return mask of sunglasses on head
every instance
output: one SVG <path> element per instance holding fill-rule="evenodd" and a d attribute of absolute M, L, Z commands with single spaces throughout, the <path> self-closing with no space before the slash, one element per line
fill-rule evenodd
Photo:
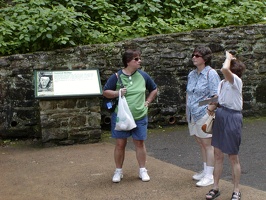
<path fill-rule="evenodd" d="M 132 59 L 136 61 L 138 61 L 142 59 L 138 57 L 137 57 Z"/>
<path fill-rule="evenodd" d="M 195 55 L 196 58 L 203 57 L 200 55 L 196 54 L 192 54 L 192 59 Z"/>

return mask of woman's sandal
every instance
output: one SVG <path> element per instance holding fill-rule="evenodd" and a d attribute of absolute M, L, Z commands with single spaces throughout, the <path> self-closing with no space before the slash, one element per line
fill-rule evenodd
<path fill-rule="evenodd" d="M 206 195 L 206 200 L 212 200 L 219 196 L 220 195 L 220 191 L 219 190 L 211 189 Z"/>
<path fill-rule="evenodd" d="M 240 192 L 236 193 L 238 192 L 233 192 L 231 200 L 240 200 L 241 198 L 241 193 Z"/>

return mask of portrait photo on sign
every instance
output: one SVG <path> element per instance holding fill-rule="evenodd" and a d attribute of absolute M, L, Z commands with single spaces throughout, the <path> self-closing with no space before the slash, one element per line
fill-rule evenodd
<path fill-rule="evenodd" d="M 53 92 L 53 77 L 52 72 L 39 72 L 37 73 L 38 81 L 38 91 L 39 93 L 44 92 Z"/>

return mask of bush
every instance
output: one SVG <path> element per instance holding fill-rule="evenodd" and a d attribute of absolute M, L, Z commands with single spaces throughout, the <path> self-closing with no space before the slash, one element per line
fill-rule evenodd
<path fill-rule="evenodd" d="M 88 44 L 104 43 L 115 42 L 140 37 L 157 34 L 164 34 L 190 30 L 221 27 L 229 25 L 242 25 L 261 22 L 265 16 L 266 10 L 266 6 L 265 1 L 231 0 L 208 0 L 204 1 L 192 0 L 119 0 L 114 1 L 108 0 L 88 0 L 84 1 L 74 0 L 14 0 L 11 5 L 4 4 L 4 1 L 0 1 L 0 5 L 3 6 L 0 10 L 0 54 L 5 55 L 20 53 L 25 53 L 43 50 L 44 51 L 73 46 Z"/>

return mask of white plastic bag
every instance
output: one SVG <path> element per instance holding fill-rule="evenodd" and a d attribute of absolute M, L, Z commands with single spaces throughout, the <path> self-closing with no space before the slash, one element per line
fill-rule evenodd
<path fill-rule="evenodd" d="M 121 88 L 119 91 L 118 109 L 118 110 L 117 114 L 115 130 L 122 131 L 132 130 L 132 129 L 136 127 L 136 124 L 133 117 L 131 112 L 128 106 L 125 96 L 121 97 Z"/>

